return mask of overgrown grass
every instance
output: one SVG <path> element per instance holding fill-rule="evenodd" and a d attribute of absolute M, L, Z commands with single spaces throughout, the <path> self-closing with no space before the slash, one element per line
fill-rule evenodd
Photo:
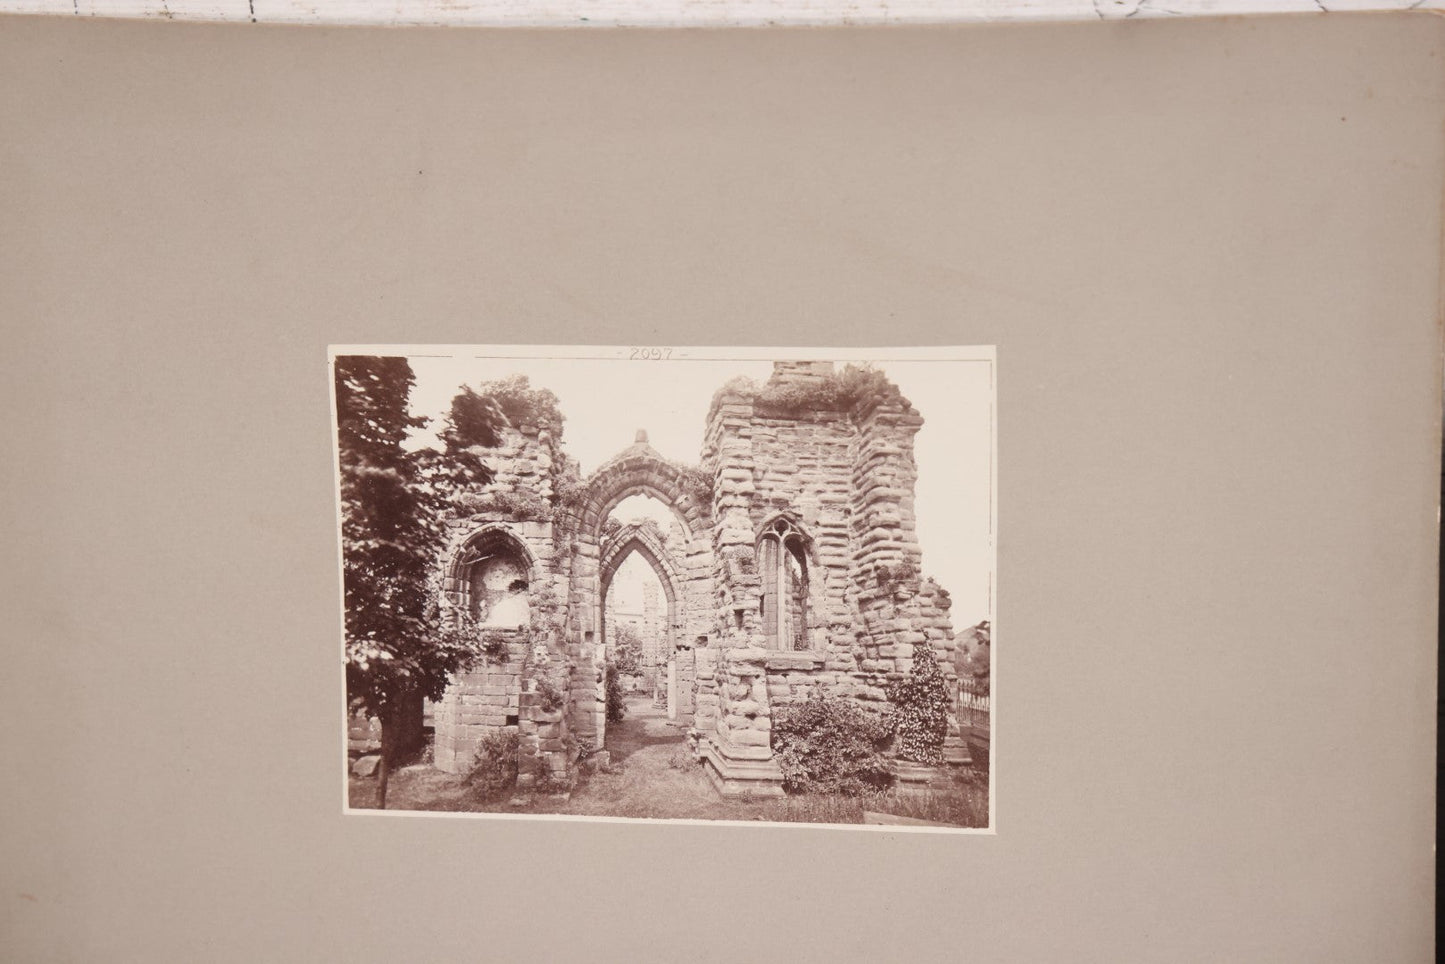
<path fill-rule="evenodd" d="M 541 793 L 490 797 L 464 778 L 417 767 L 393 773 L 389 796 L 390 808 L 401 810 L 567 814 L 657 819 L 691 819 L 823 824 L 863 824 L 865 810 L 960 827 L 986 828 L 988 820 L 987 775 L 968 775 L 947 789 L 920 794 L 900 794 L 890 791 L 851 796 L 814 793 L 790 794 L 785 797 L 747 800 L 719 798 L 699 766 L 684 754 L 663 746 L 634 753 L 626 763 L 583 777 L 567 800 Z M 351 779 L 351 807 L 363 809 L 375 806 L 375 780 Z"/>
<path fill-rule="evenodd" d="M 464 776 L 452 776 L 427 767 L 404 768 L 393 773 L 387 799 L 392 810 L 562 814 L 659 819 L 691 819 L 823 824 L 862 824 L 865 810 L 961 827 L 986 827 L 988 818 L 988 772 L 962 770 L 950 786 L 923 794 L 899 794 L 894 791 L 875 791 L 856 796 L 821 793 L 798 793 L 775 799 L 721 799 L 701 766 L 682 745 L 680 734 L 643 700 L 634 700 L 633 713 L 609 732 L 608 745 L 614 764 L 581 777 L 569 796 L 544 793 L 508 793 L 490 797 Z M 353 778 L 349 784 L 352 808 L 374 808 L 376 780 Z"/>
<path fill-rule="evenodd" d="M 915 794 L 882 793 L 864 801 L 865 810 L 962 827 L 983 828 L 988 826 L 988 796 L 987 775 L 975 777 L 971 775 L 955 782 L 954 787 Z"/>

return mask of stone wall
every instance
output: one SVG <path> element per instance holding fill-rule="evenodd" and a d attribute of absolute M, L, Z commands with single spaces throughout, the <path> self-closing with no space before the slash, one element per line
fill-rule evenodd
<path fill-rule="evenodd" d="M 571 623 L 568 607 L 571 559 L 556 525 L 556 494 L 576 479 L 547 425 L 524 425 L 503 431 L 500 445 L 478 451 L 493 474 L 492 481 L 462 499 L 460 511 L 450 521 L 443 582 L 445 605 L 457 614 L 470 613 L 484 624 L 477 629 L 487 657 L 469 672 L 458 674 L 434 709 L 434 766 L 458 774 L 471 768 L 479 742 L 488 733 L 515 729 L 520 740 L 519 783 L 533 783 L 541 773 L 569 771 L 579 746 L 568 719 L 596 710 L 595 687 L 576 687 L 575 658 L 581 647 L 570 644 Z M 505 612 L 521 615 L 514 625 L 487 625 L 486 600 L 479 599 L 513 574 L 520 571 L 525 607 L 511 606 Z"/>
<path fill-rule="evenodd" d="M 637 551 L 654 568 L 665 588 L 668 612 L 663 632 L 669 649 L 679 641 L 705 636 L 712 631 L 713 580 L 712 521 L 706 483 L 699 471 L 663 458 L 648 444 L 645 432 L 638 432 L 635 443 L 601 466 L 580 486 L 579 495 L 557 519 L 560 535 L 570 546 L 572 557 L 567 603 L 571 638 L 593 636 L 581 648 L 577 670 L 586 677 L 601 679 L 602 665 L 599 650 L 605 646 L 604 606 L 606 586 L 614 569 L 630 552 Z M 654 497 L 673 510 L 680 525 L 664 539 L 637 526 L 625 526 L 609 536 L 606 525 L 609 513 L 626 497 L 642 494 Z M 574 728 L 579 737 L 599 748 L 605 743 L 605 700 L 591 721 L 576 718 Z"/>
<path fill-rule="evenodd" d="M 878 712 L 888 708 L 887 685 L 910 674 L 915 646 L 932 645 L 945 674 L 953 674 L 953 638 L 946 595 L 922 575 L 913 501 L 917 474 L 912 441 L 924 420 L 881 374 L 836 373 L 830 363 L 776 363 L 771 380 L 761 386 L 739 381 L 718 390 L 709 414 L 701 461 L 717 476 L 714 497 L 717 597 L 714 616 L 722 649 L 712 681 L 699 674 L 699 692 L 719 702 L 715 716 L 698 717 L 693 740 L 722 792 L 771 792 L 775 778 L 752 747 L 767 748 L 772 715 L 817 693 L 848 698 Z M 800 649 L 766 629 L 762 604 L 769 576 L 758 571 L 771 561 L 758 554 L 759 536 L 779 518 L 799 534 L 806 568 L 806 629 Z M 960 746 L 955 723 L 949 747 Z"/>
<path fill-rule="evenodd" d="M 530 634 L 524 630 L 491 630 L 488 635 L 502 651 L 472 672 L 461 675 L 434 707 L 434 765 L 443 771 L 455 773 L 466 772 L 471 766 L 478 744 L 486 733 L 508 727 L 518 729 L 521 718 L 521 698 L 526 660 L 530 647 Z"/>

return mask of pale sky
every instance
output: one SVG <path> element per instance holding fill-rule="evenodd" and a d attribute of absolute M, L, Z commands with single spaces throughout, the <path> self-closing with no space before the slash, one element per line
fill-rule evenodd
<path fill-rule="evenodd" d="M 869 360 L 895 382 L 926 421 L 914 442 L 918 472 L 916 510 L 924 573 L 933 577 L 952 594 L 955 630 L 991 617 L 993 442 L 992 352 L 973 349 L 890 350 L 786 349 L 676 349 L 669 360 L 629 361 L 629 349 L 441 347 L 338 349 L 338 353 L 369 351 L 408 355 L 417 380 L 411 398 L 412 412 L 440 421 L 460 387 L 517 374 L 528 374 L 533 387 L 546 387 L 557 395 L 565 421 L 562 443 L 569 454 L 580 461 L 584 477 L 633 442 L 636 430 L 647 429 L 651 446 L 668 459 L 695 465 L 699 460 L 707 411 L 713 392 L 728 380 L 742 374 L 762 384 L 772 372 L 771 358 L 828 359 Z M 541 357 L 553 353 L 589 357 Z"/>

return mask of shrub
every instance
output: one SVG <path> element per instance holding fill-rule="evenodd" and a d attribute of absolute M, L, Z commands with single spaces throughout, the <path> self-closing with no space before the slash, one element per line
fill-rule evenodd
<path fill-rule="evenodd" d="M 833 377 L 819 381 L 806 383 L 788 382 L 768 385 L 756 396 L 755 404 L 760 408 L 774 413 L 794 415 L 813 410 L 830 410 L 842 407 L 839 386 Z"/>
<path fill-rule="evenodd" d="M 586 503 L 586 488 L 579 479 L 572 475 L 558 472 L 553 479 L 553 504 L 559 509 L 571 514 L 579 514 Z"/>
<path fill-rule="evenodd" d="M 484 799 L 493 799 L 515 786 L 518 773 L 518 757 L 520 742 L 518 734 L 513 728 L 486 733 L 478 745 L 468 777 L 469 782 L 476 788 Z"/>
<path fill-rule="evenodd" d="M 703 505 L 711 505 L 713 496 L 714 483 L 712 475 L 701 467 L 687 466 L 679 466 L 682 473 L 682 487 L 692 499 Z"/>
<path fill-rule="evenodd" d="M 488 662 L 505 663 L 509 655 L 508 642 L 508 635 L 498 631 L 484 629 L 479 631 L 481 653 Z"/>
<path fill-rule="evenodd" d="M 908 559 L 894 565 L 882 564 L 877 564 L 874 569 L 875 580 L 880 589 L 890 594 L 910 589 L 919 577 L 919 572 L 915 564 Z"/>
<path fill-rule="evenodd" d="M 942 747 L 947 734 L 947 714 L 950 703 L 949 691 L 929 643 L 916 646 L 911 676 L 893 683 L 888 688 L 888 699 L 894 704 L 898 739 L 897 750 L 899 758 L 927 765 L 942 764 Z"/>
<path fill-rule="evenodd" d="M 641 671 L 641 648 L 635 644 L 620 641 L 615 648 L 615 655 L 616 665 L 619 673 L 627 675 L 638 675 Z"/>
<path fill-rule="evenodd" d="M 473 516 L 484 515 L 503 515 L 514 521 L 547 521 L 553 517 L 553 507 L 540 497 L 530 492 L 500 490 L 484 494 L 463 494 L 457 501 L 462 513 Z"/>
<path fill-rule="evenodd" d="M 575 784 L 575 776 L 567 771 L 555 771 L 545 767 L 538 774 L 532 789 L 537 793 L 551 795 L 571 792 Z"/>
<path fill-rule="evenodd" d="M 861 401 L 874 397 L 882 399 L 896 397 L 903 401 L 897 387 L 891 383 L 883 372 L 868 365 L 859 366 L 849 363 L 837 376 L 839 403 L 851 409 Z"/>
<path fill-rule="evenodd" d="M 825 697 L 815 692 L 806 702 L 774 717 L 772 745 L 783 772 L 785 789 L 794 792 L 818 792 L 854 795 L 886 786 L 892 778 L 882 751 L 893 732 L 892 719 L 869 713 L 848 699 Z"/>
<path fill-rule="evenodd" d="M 972 629 L 975 644 L 968 658 L 968 666 L 974 691 L 982 695 L 988 695 L 990 691 L 991 636 L 989 623 L 985 620 Z"/>
<path fill-rule="evenodd" d="M 625 698 L 620 679 L 621 675 L 616 664 L 610 662 L 606 664 L 605 675 L 606 717 L 608 722 L 621 722 L 625 715 Z"/>
<path fill-rule="evenodd" d="M 552 713 L 562 708 L 565 702 L 564 695 L 557 685 L 547 678 L 537 678 L 535 681 L 536 691 L 542 711 L 546 713 Z"/>

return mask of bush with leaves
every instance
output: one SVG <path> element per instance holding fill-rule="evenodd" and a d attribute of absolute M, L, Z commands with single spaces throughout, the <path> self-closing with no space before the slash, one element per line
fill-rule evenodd
<path fill-rule="evenodd" d="M 757 564 L 755 550 L 751 545 L 736 545 L 723 550 L 723 558 L 741 575 L 753 575 L 757 573 Z"/>
<path fill-rule="evenodd" d="M 988 695 L 990 691 L 990 670 L 991 630 L 989 621 L 982 621 L 964 635 L 965 642 L 971 641 L 966 657 L 966 670 L 973 692 L 983 695 Z"/>
<path fill-rule="evenodd" d="M 832 411 L 857 413 L 871 408 L 870 402 L 896 402 L 908 408 L 908 402 L 882 371 L 867 365 L 848 364 L 843 370 L 817 380 L 769 382 L 754 395 L 754 402 L 760 409 L 777 414 L 794 416 L 812 411 Z"/>
<path fill-rule="evenodd" d="M 702 467 L 687 465 L 679 466 L 682 474 L 682 488 L 694 501 L 705 506 L 711 506 L 714 492 L 714 482 L 713 475 Z"/>
<path fill-rule="evenodd" d="M 545 500 L 531 492 L 501 490 L 482 494 L 468 493 L 457 496 L 456 503 L 462 513 L 474 516 L 493 515 L 502 515 L 514 521 L 548 521 L 553 517 L 554 507 Z"/>
<path fill-rule="evenodd" d="M 483 799 L 494 799 L 515 786 L 518 774 L 518 762 L 520 743 L 518 732 L 512 728 L 490 731 L 480 740 L 467 778 Z"/>
<path fill-rule="evenodd" d="M 568 465 L 562 465 L 563 471 L 556 473 L 553 479 L 553 489 L 552 500 L 555 507 L 563 512 L 579 515 L 585 505 L 587 492 L 586 486 L 574 473 L 567 471 Z"/>
<path fill-rule="evenodd" d="M 947 735 L 948 724 L 947 715 L 951 700 L 946 681 L 938 666 L 931 644 L 916 645 L 911 675 L 888 686 L 887 695 L 893 705 L 897 726 L 897 755 L 902 759 L 926 765 L 938 765 L 943 762 L 942 747 Z"/>
<path fill-rule="evenodd" d="M 907 400 L 903 399 L 897 387 L 890 382 L 884 372 L 869 365 L 848 364 L 835 378 L 838 386 L 839 403 L 848 408 L 854 408 L 860 402 L 873 398 L 884 399 L 895 398 L 907 405 Z"/>
<path fill-rule="evenodd" d="M 515 633 L 507 631 L 484 628 L 478 628 L 476 632 L 480 641 L 480 652 L 486 661 L 496 664 L 506 663 L 510 655 L 509 642 Z M 475 623 L 475 619 L 468 614 L 463 614 L 465 618 Z"/>
<path fill-rule="evenodd" d="M 615 663 L 607 662 L 605 669 L 605 695 L 606 717 L 608 722 L 621 722 L 626 714 L 625 696 L 620 679 L 621 675 Z"/>
<path fill-rule="evenodd" d="M 772 747 L 783 773 L 784 788 L 791 792 L 816 792 L 855 795 L 888 786 L 891 776 L 884 750 L 893 732 L 893 722 L 889 716 L 870 713 L 851 700 L 838 697 L 826 697 L 815 691 L 808 700 L 774 716 L 772 734 Z"/>
<path fill-rule="evenodd" d="M 919 570 L 911 560 L 905 560 L 892 565 L 878 563 L 874 568 L 874 576 L 879 589 L 890 594 L 911 589 L 916 583 L 919 577 Z"/>
<path fill-rule="evenodd" d="M 553 713 L 561 709 L 566 701 L 561 689 L 552 681 L 544 677 L 540 677 L 535 680 L 536 692 L 538 696 L 540 708 L 545 713 Z"/>

